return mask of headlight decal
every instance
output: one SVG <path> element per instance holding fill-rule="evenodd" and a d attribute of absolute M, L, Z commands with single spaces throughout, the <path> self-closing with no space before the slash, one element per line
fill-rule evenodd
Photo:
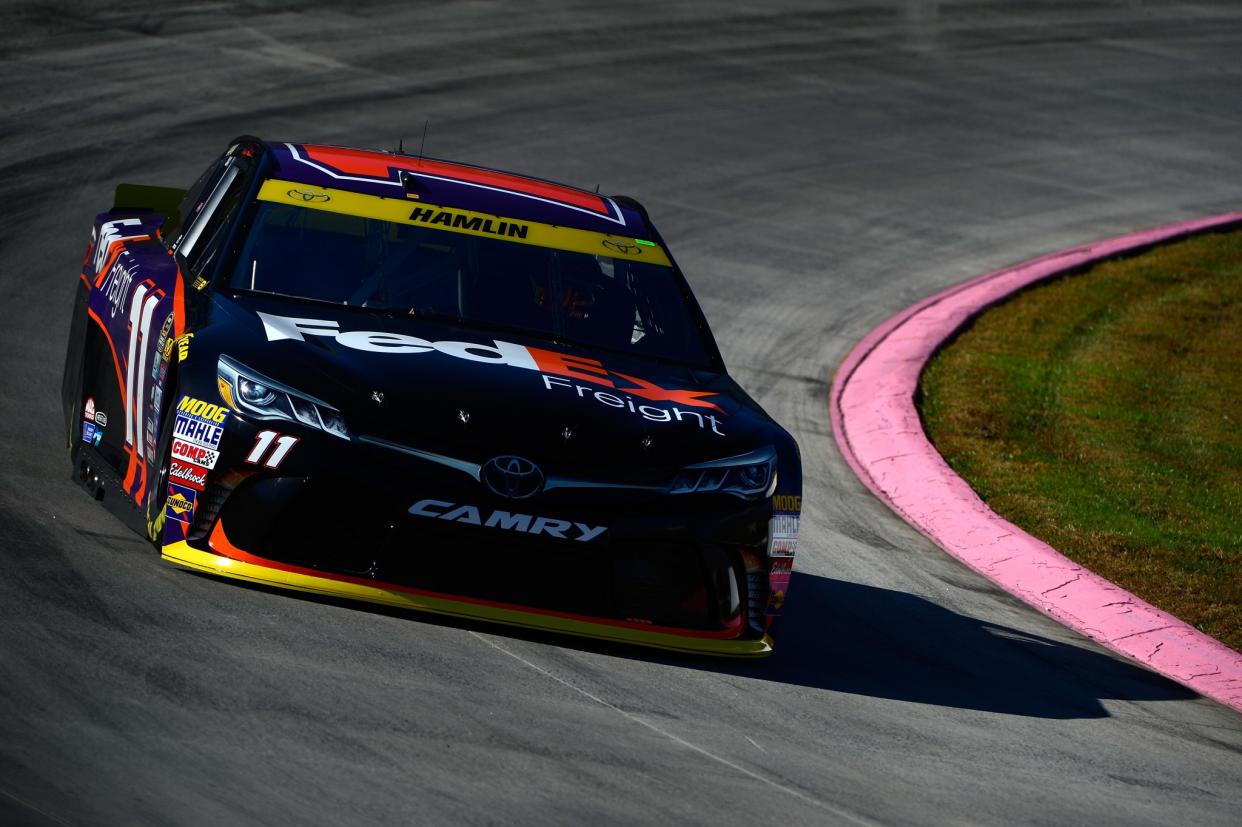
<path fill-rule="evenodd" d="M 687 466 L 675 478 L 669 489 L 669 494 L 714 493 L 725 493 L 745 499 L 757 499 L 770 495 L 776 484 L 776 455 L 774 449 L 769 446 L 741 455 Z"/>
<path fill-rule="evenodd" d="M 217 383 L 221 398 L 231 407 L 256 419 L 265 420 L 278 419 L 299 423 L 346 440 L 351 439 L 341 412 L 329 404 L 270 379 L 225 355 L 221 355 L 218 362 Z"/>

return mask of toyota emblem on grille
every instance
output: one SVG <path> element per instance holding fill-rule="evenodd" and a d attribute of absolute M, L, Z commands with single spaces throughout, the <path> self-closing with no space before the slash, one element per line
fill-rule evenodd
<path fill-rule="evenodd" d="M 498 456 L 489 460 L 481 469 L 480 478 L 487 488 L 497 495 L 510 499 L 524 499 L 534 495 L 542 489 L 544 482 L 543 473 L 532 461 L 516 456 Z"/>

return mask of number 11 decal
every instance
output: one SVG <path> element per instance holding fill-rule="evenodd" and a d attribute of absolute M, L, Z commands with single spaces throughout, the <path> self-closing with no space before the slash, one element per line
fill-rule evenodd
<path fill-rule="evenodd" d="M 264 430 L 257 435 L 254 446 L 246 458 L 246 462 L 252 464 L 260 464 L 273 469 L 277 468 L 300 438 L 281 434 L 274 431 Z M 269 455 L 269 448 L 273 448 Z M 262 459 L 267 456 L 266 460 Z"/>

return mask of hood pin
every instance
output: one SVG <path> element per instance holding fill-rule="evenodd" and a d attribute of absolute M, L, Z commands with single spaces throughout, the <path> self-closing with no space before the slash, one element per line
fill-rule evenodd
<path fill-rule="evenodd" d="M 644 449 L 650 447 L 653 441 L 649 435 L 642 438 L 641 444 Z"/>
<path fill-rule="evenodd" d="M 572 428 L 567 426 L 562 430 L 561 435 L 565 440 L 569 440 L 573 436 L 574 432 Z"/>
<path fill-rule="evenodd" d="M 371 400 L 377 404 L 382 404 L 384 400 L 384 394 L 377 390 L 372 391 L 370 396 Z"/>
<path fill-rule="evenodd" d="M 463 409 L 458 411 L 458 418 L 463 424 L 468 423 L 471 417 L 470 413 Z"/>

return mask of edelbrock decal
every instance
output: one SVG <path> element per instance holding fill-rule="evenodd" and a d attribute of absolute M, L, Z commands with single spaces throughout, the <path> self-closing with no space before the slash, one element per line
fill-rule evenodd
<path fill-rule="evenodd" d="M 122 228 L 130 226 L 141 225 L 141 220 L 137 218 L 126 218 L 106 222 L 101 225 L 99 236 L 93 259 L 94 271 L 97 275 L 106 261 L 112 246 L 123 241 L 147 237 L 147 233 L 141 233 L 126 235 Z"/>
<path fill-rule="evenodd" d="M 207 469 L 188 464 L 174 458 L 170 463 L 169 478 L 199 491 L 204 489 L 206 481 Z"/>

